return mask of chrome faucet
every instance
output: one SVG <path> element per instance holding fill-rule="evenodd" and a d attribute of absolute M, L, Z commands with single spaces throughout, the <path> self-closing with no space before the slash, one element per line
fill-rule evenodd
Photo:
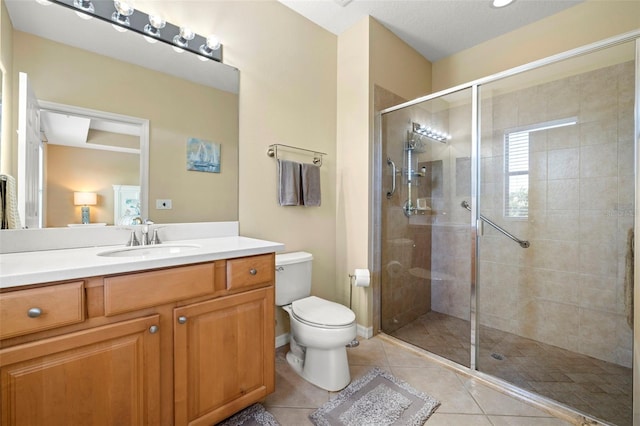
<path fill-rule="evenodd" d="M 151 246 L 152 245 L 161 244 L 161 241 L 158 235 L 158 232 L 159 228 L 154 228 L 153 231 L 153 235 L 150 241 Z"/>
<path fill-rule="evenodd" d="M 146 220 L 144 220 L 141 232 L 141 245 L 145 246 L 151 244 L 155 244 L 149 238 L 149 225 L 153 225 L 155 223 L 147 218 Z M 158 236 L 157 235 L 154 231 L 154 238 Z"/>
<path fill-rule="evenodd" d="M 150 239 L 149 234 L 149 225 L 153 225 L 155 223 L 148 219 L 143 220 L 141 217 L 138 216 L 132 219 L 132 224 L 137 225 L 142 225 L 140 240 L 137 238 L 135 229 L 131 229 L 131 234 L 129 239 L 126 244 L 126 246 L 137 246 L 141 245 L 143 246 L 156 244 L 160 244 L 161 242 L 157 232 L 159 228 L 153 229 L 153 235 Z"/>

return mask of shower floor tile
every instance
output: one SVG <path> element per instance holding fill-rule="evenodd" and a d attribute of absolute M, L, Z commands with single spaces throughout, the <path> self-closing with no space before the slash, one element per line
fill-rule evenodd
<path fill-rule="evenodd" d="M 491 328 L 481 326 L 478 370 L 510 382 L 519 387 L 552 399 L 618 426 L 632 425 L 632 370 L 621 366 Z M 404 341 L 465 366 L 470 366 L 470 326 L 468 321 L 436 312 L 431 312 L 389 334 Z"/>

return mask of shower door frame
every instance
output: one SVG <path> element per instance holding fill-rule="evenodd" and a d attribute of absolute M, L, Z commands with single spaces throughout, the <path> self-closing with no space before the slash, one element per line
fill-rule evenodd
<path fill-rule="evenodd" d="M 466 89 L 471 89 L 472 100 L 471 141 L 471 235 L 470 254 L 471 258 L 470 303 L 470 320 L 471 334 L 470 368 L 445 359 L 446 364 L 458 368 L 491 385 L 500 387 L 514 395 L 518 395 L 544 406 L 557 409 L 559 415 L 568 415 L 564 406 L 555 403 L 549 407 L 549 400 L 537 394 L 521 389 L 514 385 L 477 369 L 479 334 L 477 319 L 477 284 L 480 278 L 477 266 L 479 246 L 478 231 L 480 224 L 480 218 L 478 202 L 480 178 L 480 169 L 478 165 L 480 157 L 480 147 L 479 92 L 482 85 L 562 61 L 626 43 L 635 42 L 635 100 L 634 123 L 634 149 L 635 197 L 634 230 L 637 236 L 640 229 L 640 217 L 637 202 L 640 197 L 640 29 L 625 33 L 520 66 L 425 96 L 376 112 L 374 124 L 374 142 L 371 152 L 372 171 L 370 184 L 373 190 L 370 199 L 370 209 L 371 215 L 369 235 L 370 266 L 373 271 L 377 271 L 378 282 L 373 289 L 373 314 L 374 334 L 381 332 L 381 298 L 382 202 L 382 115 L 448 95 Z M 634 280 L 633 383 L 633 424 L 640 424 L 640 288 L 638 284 L 640 278 L 636 272 Z M 640 255 L 634 258 L 634 271 L 640 271 Z M 639 253 L 640 243 L 636 238 L 634 252 Z"/>

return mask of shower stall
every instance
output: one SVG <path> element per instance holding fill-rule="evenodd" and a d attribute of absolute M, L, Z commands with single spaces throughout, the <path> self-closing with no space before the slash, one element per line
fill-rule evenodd
<path fill-rule="evenodd" d="M 583 416 L 622 426 L 632 424 L 633 304 L 633 253 L 636 199 L 636 146 L 638 142 L 640 34 L 632 33 L 563 54 L 383 110 L 378 115 L 378 140 L 375 158 L 377 248 L 376 268 L 380 274 L 378 325 L 382 332 L 466 367 L 508 388 Z"/>

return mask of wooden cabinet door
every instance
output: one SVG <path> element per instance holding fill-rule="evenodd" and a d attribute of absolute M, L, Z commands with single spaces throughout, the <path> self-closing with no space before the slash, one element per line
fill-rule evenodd
<path fill-rule="evenodd" d="M 274 290 L 272 286 L 174 309 L 174 371 L 175 425 L 211 425 L 263 398 L 274 390 L 275 375 L 274 368 L 275 347 L 274 326 Z"/>
<path fill-rule="evenodd" d="M 75 425 L 159 425 L 160 339 L 156 328 L 150 328 L 159 324 L 159 315 L 146 317 L 85 330 L 0 350 L 0 417 L 2 426 Z"/>

